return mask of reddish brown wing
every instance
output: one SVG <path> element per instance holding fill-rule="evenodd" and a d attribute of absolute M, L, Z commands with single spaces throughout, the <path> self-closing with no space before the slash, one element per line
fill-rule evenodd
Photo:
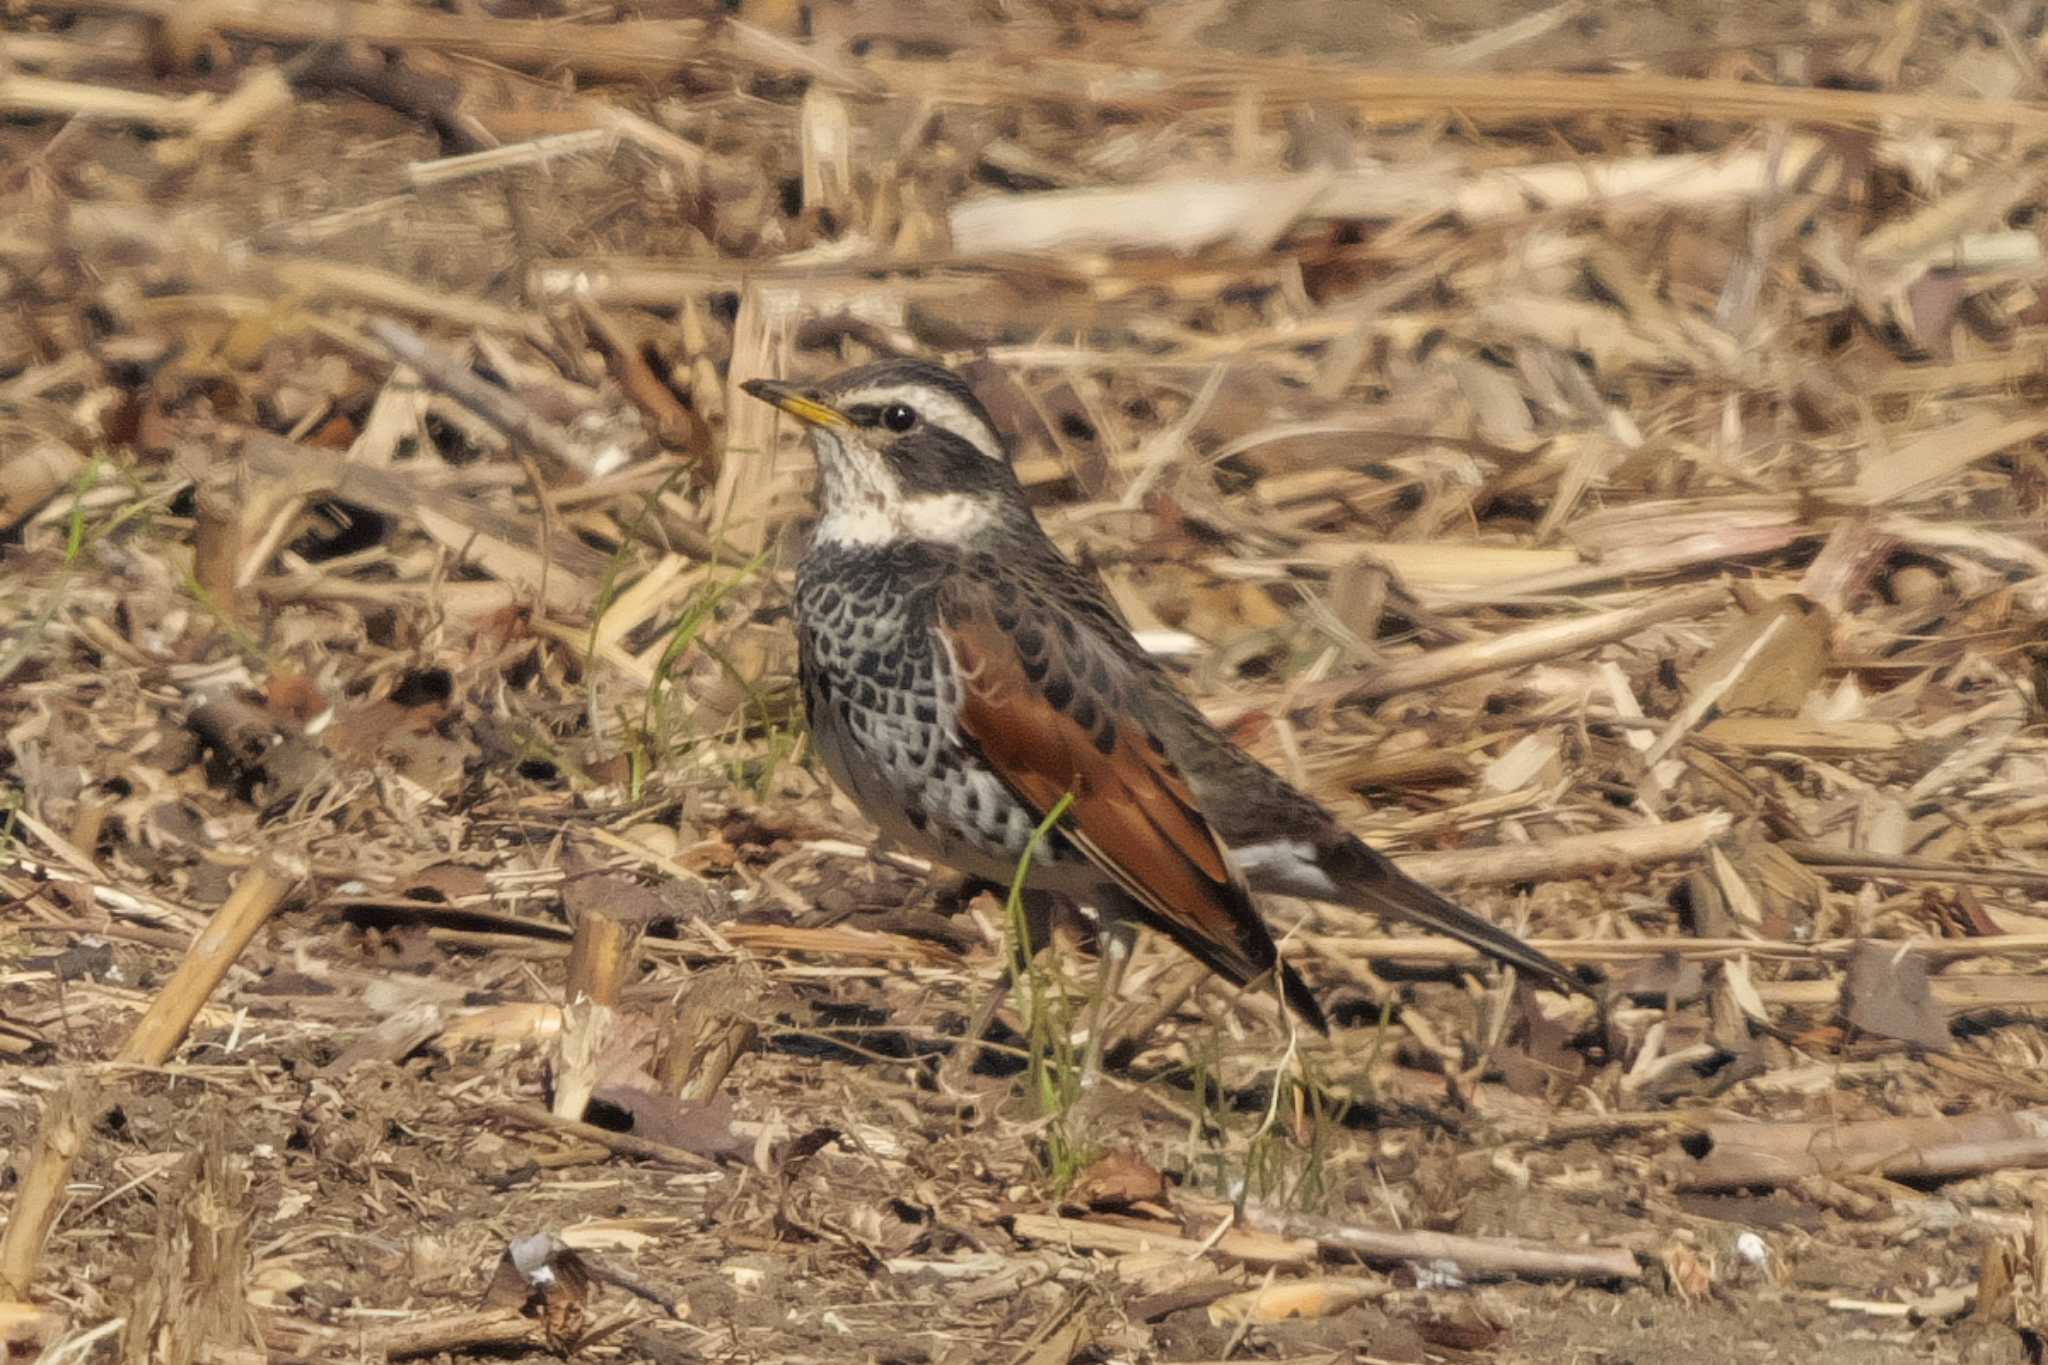
<path fill-rule="evenodd" d="M 1066 633 L 1042 605 L 997 597 L 985 586 L 958 579 L 942 592 L 938 619 L 962 678 L 961 727 L 1015 793 L 1042 814 L 1070 792 L 1074 798 L 1062 828 L 1067 837 L 1189 951 L 1241 985 L 1271 968 L 1277 959 L 1270 936 L 1225 857 L 1222 845 L 1158 743 L 1120 703 L 1107 659 L 1091 656 L 1091 643 Z"/>

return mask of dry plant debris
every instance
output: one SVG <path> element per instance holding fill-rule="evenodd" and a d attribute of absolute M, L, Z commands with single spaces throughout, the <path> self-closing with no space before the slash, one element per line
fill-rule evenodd
<path fill-rule="evenodd" d="M 2048 322 L 2042 5 L 1381 4 L 1380 0 L 659 0 L 639 7 L 19 0 L 0 25 L 0 801 L 0 1136 L 11 1160 L 0 1327 L 10 1357 L 76 1362 L 503 1356 L 756 1361 L 2040 1360 L 2048 1318 L 2048 727 Z M 1269 1001 L 1228 995 L 1156 944 L 1132 968 L 1116 1078 L 1080 1097 L 1045 1042 L 1081 931 L 1053 924 L 1052 995 L 1015 991 L 979 1054 L 958 1036 L 1003 959 L 1003 896 L 881 851 L 810 765 L 792 683 L 787 582 L 810 462 L 739 380 L 813 374 L 892 351 L 963 367 L 1011 433 L 1041 513 L 1216 719 L 1421 874 L 1605 981 L 1603 1008 L 1486 982 L 1463 951 L 1324 906 L 1271 907 L 1343 1025 L 1332 1044 L 1283 1038 Z"/>

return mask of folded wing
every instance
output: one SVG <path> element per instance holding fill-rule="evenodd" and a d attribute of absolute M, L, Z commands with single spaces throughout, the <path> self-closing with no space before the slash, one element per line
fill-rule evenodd
<path fill-rule="evenodd" d="M 1322 1013 L 1298 976 L 1280 964 L 1271 938 L 1225 850 L 1160 741 L 1119 691 L 1119 668 L 1061 615 L 1027 596 L 1013 580 L 960 577 L 940 590 L 937 623 L 961 678 L 960 724 L 965 735 L 1014 793 L 1041 816 L 1072 794 L 1062 833 L 1124 893 L 1141 916 L 1223 977 L 1245 985 L 1280 966 L 1287 1003 L 1313 1027 L 1328 1031 Z"/>

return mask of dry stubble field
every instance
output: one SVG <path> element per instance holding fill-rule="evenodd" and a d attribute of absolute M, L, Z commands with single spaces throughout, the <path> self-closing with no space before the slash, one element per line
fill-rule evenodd
<path fill-rule="evenodd" d="M 0 1051 L 0 1137 L 11 1159 L 0 1322 L 18 1359 L 224 1361 L 540 1356 L 659 1361 L 2021 1361 L 2039 1358 L 2048 1299 L 2048 1076 L 2039 1021 L 2048 1003 L 2048 522 L 2042 6 L 1548 4 L 1079 0 L 593 5 L 17 0 L 0 11 Z M 787 574 L 806 510 L 807 454 L 735 385 L 901 351 L 963 367 L 1008 429 L 1040 512 L 1233 734 L 1415 870 L 1605 981 L 1604 1006 L 1508 988 L 1443 944 L 1327 906 L 1268 907 L 1343 1026 L 1291 1047 L 1264 997 L 1232 995 L 1150 942 L 1115 1019 L 1123 1065 L 1088 1097 L 1067 1089 L 1053 996 L 1020 994 L 979 1059 L 954 1049 L 1002 955 L 1002 893 L 882 856 L 809 759 L 794 702 Z M 1044 971 L 1089 984 L 1085 928 L 1058 924 Z M 536 1236 L 556 1275 L 539 1287 L 500 1260 Z"/>

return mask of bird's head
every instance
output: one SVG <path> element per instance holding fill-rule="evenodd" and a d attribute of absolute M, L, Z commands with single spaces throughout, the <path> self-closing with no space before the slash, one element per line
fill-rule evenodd
<path fill-rule="evenodd" d="M 815 537 L 819 544 L 880 545 L 912 540 L 963 546 L 1030 514 L 1003 443 L 988 414 L 963 380 L 941 367 L 923 361 L 889 360 L 845 371 L 809 388 L 771 380 L 747 380 L 743 390 L 798 419 L 807 426 L 820 469 L 820 518 Z"/>

